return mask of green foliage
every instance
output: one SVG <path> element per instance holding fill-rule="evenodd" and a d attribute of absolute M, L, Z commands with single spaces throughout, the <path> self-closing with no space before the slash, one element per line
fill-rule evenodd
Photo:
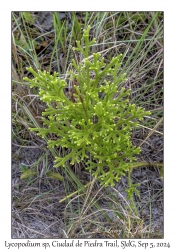
<path fill-rule="evenodd" d="M 133 197 L 133 193 L 134 193 L 139 197 L 140 197 L 140 193 L 138 189 L 136 188 L 140 186 L 140 184 L 138 183 L 134 184 L 131 184 L 129 188 L 126 189 L 127 194 L 128 196 L 128 200 L 132 199 Z"/>
<path fill-rule="evenodd" d="M 118 84 L 126 80 L 125 74 L 119 76 L 118 72 L 120 68 L 122 55 L 112 58 L 108 65 L 100 53 L 95 53 L 90 57 L 90 47 L 96 42 L 95 39 L 89 40 L 90 25 L 84 32 L 82 41 L 77 41 L 77 48 L 73 48 L 85 57 L 79 64 L 76 60 L 72 60 L 71 69 L 69 72 L 69 80 L 73 81 L 74 85 L 71 99 L 66 95 L 65 88 L 67 84 L 66 80 L 59 78 L 56 72 L 52 75 L 48 72 L 34 71 L 31 67 L 27 70 L 34 75 L 34 79 L 25 78 L 23 79 L 31 83 L 30 87 L 39 87 L 39 98 L 48 105 L 43 114 L 43 128 L 31 128 L 31 131 L 37 131 L 43 138 L 51 133 L 55 138 L 48 141 L 48 147 L 57 147 L 61 146 L 69 152 L 65 157 L 56 157 L 55 162 L 55 167 L 64 166 L 68 160 L 71 160 L 71 164 L 82 161 L 86 161 L 87 170 L 91 172 L 93 176 L 106 186 L 110 185 L 114 185 L 114 181 L 118 181 L 130 168 L 131 164 L 135 159 L 134 155 L 139 153 L 140 149 L 132 145 L 131 137 L 133 127 L 138 127 L 138 120 L 142 120 L 144 115 L 150 114 L 150 112 L 138 107 L 134 104 L 130 104 L 128 97 L 131 90 L 119 89 Z"/>
<path fill-rule="evenodd" d="M 29 12 L 22 12 L 23 15 L 26 22 L 33 25 L 34 23 L 34 19 L 31 13 Z"/>

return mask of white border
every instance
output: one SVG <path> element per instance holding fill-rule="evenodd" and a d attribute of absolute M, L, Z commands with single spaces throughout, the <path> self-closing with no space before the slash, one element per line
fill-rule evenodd
<path fill-rule="evenodd" d="M 11 11 L 29 11 L 33 10 L 38 11 L 52 10 L 67 11 L 122 11 L 164 11 L 165 25 L 164 24 L 165 46 L 165 65 L 164 80 L 165 96 L 164 137 L 165 152 L 164 156 L 165 168 L 165 182 L 164 180 L 165 198 L 164 205 L 165 211 L 164 228 L 165 226 L 164 240 L 150 240 L 155 242 L 170 242 L 172 250 L 175 245 L 174 234 L 175 217 L 174 214 L 174 201 L 175 165 L 174 161 L 175 149 L 175 132 L 174 128 L 175 120 L 175 114 L 174 110 L 175 104 L 175 94 L 174 87 L 175 83 L 174 78 L 175 71 L 174 54 L 175 48 L 174 30 L 175 24 L 174 5 L 172 0 L 166 1 L 149 0 L 143 1 L 126 0 L 124 1 L 94 1 L 90 0 L 86 1 L 80 0 L 75 1 L 71 0 L 61 1 L 22 1 L 11 1 L 7 0 L 1 2 L 1 16 L 0 14 L 1 26 L 0 52 L 1 58 L 0 62 L 1 78 L 1 95 L 0 102 L 1 130 L 0 157 L 1 161 L 0 172 L 0 189 L 1 193 L 0 200 L 0 245 L 1 249 L 5 249 L 4 242 L 26 242 L 26 240 L 16 240 L 11 239 Z M 52 240 L 32 240 L 32 242 L 52 242 Z M 148 240 L 141 240 L 144 242 L 151 242 Z M 52 250 L 57 248 L 48 248 Z M 27 246 L 25 249 L 29 249 Z M 40 249 L 45 249 L 41 247 Z"/>

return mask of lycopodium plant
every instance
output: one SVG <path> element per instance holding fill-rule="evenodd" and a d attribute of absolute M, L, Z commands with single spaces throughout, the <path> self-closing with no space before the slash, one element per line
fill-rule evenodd
<path fill-rule="evenodd" d="M 32 80 L 26 77 L 23 79 L 30 82 L 30 88 L 38 87 L 40 99 L 48 105 L 43 114 L 43 127 L 39 128 L 31 128 L 30 131 L 37 131 L 40 136 L 44 137 L 51 134 L 53 139 L 48 140 L 48 147 L 62 147 L 68 153 L 63 157 L 55 157 L 55 167 L 64 167 L 68 160 L 73 165 L 77 162 L 84 161 L 87 170 L 91 172 L 94 177 L 106 186 L 110 185 L 114 185 L 114 181 L 118 181 L 130 168 L 135 159 L 135 155 L 140 152 L 140 148 L 136 147 L 132 144 L 131 137 L 133 128 L 138 126 L 139 122 L 145 116 L 151 113 L 129 102 L 130 89 L 120 88 L 121 83 L 126 81 L 126 74 L 120 74 L 121 60 L 122 54 L 112 58 L 110 62 L 106 64 L 104 59 L 100 53 L 94 53 L 90 56 L 90 47 L 96 43 L 95 39 L 89 40 L 90 25 L 83 33 L 82 41 L 77 41 L 77 48 L 73 48 L 80 53 L 82 60 L 79 62 L 73 59 L 70 68 L 67 79 L 61 79 L 55 71 L 52 76 L 49 72 L 35 71 L 31 67 L 27 70 L 32 73 L 34 77 Z M 67 95 L 66 86 L 68 89 L 68 81 L 72 83 L 71 95 Z"/>

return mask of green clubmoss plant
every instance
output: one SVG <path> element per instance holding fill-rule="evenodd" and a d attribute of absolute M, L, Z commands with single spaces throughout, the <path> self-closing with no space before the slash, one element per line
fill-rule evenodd
<path fill-rule="evenodd" d="M 71 69 L 68 73 L 68 79 L 61 79 L 55 71 L 52 76 L 49 72 L 35 71 L 30 66 L 27 70 L 33 74 L 34 78 L 30 79 L 26 77 L 23 79 L 31 83 L 31 88 L 38 87 L 40 99 L 48 105 L 43 114 L 43 128 L 31 128 L 30 131 L 37 131 L 38 135 L 44 137 L 50 134 L 55 135 L 53 139 L 48 140 L 48 147 L 61 147 L 66 149 L 67 155 L 55 158 L 55 167 L 64 167 L 68 160 L 73 166 L 76 162 L 85 161 L 87 170 L 91 172 L 93 176 L 105 186 L 114 185 L 114 181 L 118 181 L 129 170 L 132 163 L 136 160 L 134 156 L 140 152 L 140 148 L 136 147 L 132 144 L 131 137 L 133 128 L 136 128 L 145 115 L 149 115 L 151 113 L 129 102 L 130 89 L 120 88 L 119 84 L 126 81 L 126 74 L 120 74 L 121 60 L 122 54 L 112 58 L 108 65 L 100 53 L 95 53 L 90 56 L 90 47 L 96 43 L 95 39 L 89 40 L 90 26 L 83 33 L 82 41 L 77 41 L 77 48 L 73 48 L 83 56 L 83 60 L 79 62 L 73 59 L 71 65 Z M 66 89 L 68 86 L 68 80 L 72 82 L 71 96 L 67 94 Z"/>

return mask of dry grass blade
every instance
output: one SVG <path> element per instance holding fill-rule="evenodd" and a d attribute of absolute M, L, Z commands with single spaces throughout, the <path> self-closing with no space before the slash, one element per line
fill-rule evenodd
<path fill-rule="evenodd" d="M 156 130 L 158 126 L 162 123 L 163 119 L 163 117 L 162 117 L 152 130 L 144 140 L 139 146 L 142 146 L 145 142 Z"/>

